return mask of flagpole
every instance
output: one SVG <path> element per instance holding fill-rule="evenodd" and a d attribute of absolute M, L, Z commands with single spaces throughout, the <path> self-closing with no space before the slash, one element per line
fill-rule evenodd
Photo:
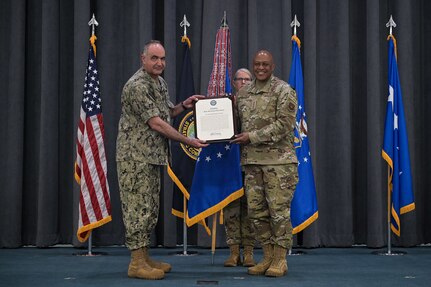
<path fill-rule="evenodd" d="M 239 145 L 232 145 L 220 142 L 212 144 L 207 147 L 203 148 L 199 154 L 199 158 L 204 160 L 197 160 L 196 163 L 188 208 L 189 216 L 187 223 L 190 224 L 196 223 L 204 217 L 208 217 L 213 215 L 212 226 L 212 242 L 211 246 L 212 262 L 214 265 L 214 258 L 216 243 L 217 213 L 232 201 L 238 199 L 243 193 L 242 189 L 243 185 L 240 161 L 240 154 Z M 220 27 L 217 32 L 214 51 L 213 66 L 207 90 L 207 97 L 218 97 L 231 94 L 231 51 L 230 32 L 225 11 Z M 211 160 L 211 158 L 220 160 Z"/>
<path fill-rule="evenodd" d="M 217 218 L 217 214 L 216 212 L 213 216 L 212 229 L 212 243 L 211 248 L 212 259 L 211 261 L 213 266 L 214 264 L 215 247 L 216 245 L 216 234 Z"/>
<path fill-rule="evenodd" d="M 388 165 L 387 172 L 387 189 L 388 193 L 387 200 L 388 198 L 387 211 L 387 232 L 388 238 L 387 243 L 388 241 L 387 250 L 387 255 L 391 255 L 392 254 L 391 249 L 391 227 L 390 229 L 391 221 L 391 197 L 390 178 L 390 169 Z"/>
<path fill-rule="evenodd" d="M 186 198 L 184 194 L 183 199 L 183 215 L 184 213 L 183 220 L 183 255 L 187 255 L 187 233 L 186 216 Z"/>
<path fill-rule="evenodd" d="M 88 244 L 87 249 L 87 253 L 75 253 L 72 255 L 87 256 L 94 256 L 105 255 L 108 253 L 102 252 L 92 252 L 92 230 L 88 230 L 89 234 L 88 241 L 87 239 Z M 92 34 L 90 40 L 91 44 L 93 47 L 94 55 L 96 55 L 96 48 L 93 41 L 96 39 L 95 34 L 95 26 L 98 26 L 99 24 L 96 20 L 94 13 L 93 12 L 92 17 L 88 23 L 88 25 L 92 27 Z"/>
<path fill-rule="evenodd" d="M 88 254 L 86 255 L 91 256 L 92 256 L 92 234 L 91 232 L 88 240 Z"/>
<path fill-rule="evenodd" d="M 194 251 L 190 252 L 188 252 L 187 247 L 188 246 L 187 229 L 186 217 L 187 213 L 187 199 L 184 193 L 183 194 L 183 250 L 182 252 L 178 252 L 177 255 L 187 256 L 192 255 L 197 255 L 198 253 Z M 187 27 L 190 27 L 190 23 L 188 22 L 185 13 L 183 19 L 180 23 L 180 27 L 183 27 L 183 39 L 188 39 L 187 36 Z"/>
<path fill-rule="evenodd" d="M 391 246 L 391 191 L 390 172 L 390 168 L 388 165 L 388 170 L 387 177 L 388 181 L 387 182 L 387 189 L 388 193 L 387 198 L 388 202 L 387 207 L 387 243 L 388 241 L 387 247 L 387 252 L 375 251 L 371 253 L 377 255 L 394 256 L 403 255 L 407 253 L 403 251 L 392 251 Z"/>
<path fill-rule="evenodd" d="M 191 256 L 198 255 L 198 252 L 196 251 L 189 251 L 187 250 L 188 242 L 187 244 L 188 239 L 187 232 L 188 231 L 187 226 L 186 220 L 187 210 L 187 203 L 186 201 L 187 199 L 185 195 L 183 197 L 183 250 L 181 251 L 175 252 L 174 255 L 181 256 Z"/>
<path fill-rule="evenodd" d="M 97 21 L 96 20 L 94 13 L 93 14 L 91 19 L 88 23 L 88 25 L 92 27 L 92 36 L 96 35 L 95 34 L 95 26 L 98 26 L 99 25 Z"/>
<path fill-rule="evenodd" d="M 72 255 L 81 256 L 87 256 L 92 257 L 90 256 L 102 255 L 100 254 L 94 254 L 92 251 L 92 232 L 90 229 L 90 234 L 87 241 L 88 246 L 87 247 L 87 252 L 75 253 Z"/>
<path fill-rule="evenodd" d="M 297 36 L 297 27 L 300 27 L 300 23 L 297 19 L 297 15 L 295 13 L 294 18 L 290 25 L 293 29 L 293 32 L 294 36 Z M 288 256 L 296 256 L 305 254 L 305 252 L 303 251 L 293 251 L 292 246 L 294 244 L 292 244 L 289 249 L 288 252 Z M 299 233 L 297 236 L 297 239 L 299 239 Z"/>
<path fill-rule="evenodd" d="M 95 26 L 98 26 L 98 22 L 96 20 L 94 13 L 93 13 L 92 17 L 88 23 L 88 25 L 92 27 L 92 37 L 95 36 Z M 86 256 L 93 256 L 92 251 L 92 231 L 89 231 L 90 233 L 88 241 L 87 252 Z"/>
<path fill-rule="evenodd" d="M 73 253 L 73 255 L 78 256 L 83 256 L 90 257 L 97 256 L 106 255 L 109 253 L 103 252 L 93 252 L 92 249 L 92 231 L 89 231 L 90 233 L 88 240 L 87 239 L 88 244 L 87 248 L 87 252 L 75 253 Z"/>
<path fill-rule="evenodd" d="M 216 242 L 216 230 L 217 224 L 217 212 L 213 214 L 212 230 L 212 234 L 211 255 L 212 255 L 211 260 L 211 264 L 214 265 L 214 261 Z M 227 15 L 225 10 L 223 16 L 221 23 L 221 27 L 228 27 L 227 20 Z M 226 67 L 228 66 L 227 64 Z"/>
<path fill-rule="evenodd" d="M 187 201 L 185 194 L 183 194 L 183 251 L 182 255 L 186 256 L 187 255 L 187 247 L 188 243 L 187 236 L 186 214 L 187 208 L 186 199 Z M 187 20 L 186 17 L 185 13 L 182 22 L 180 22 L 180 27 L 183 27 L 184 29 L 183 37 L 187 37 L 187 27 L 191 25 L 190 24 Z"/>
<path fill-rule="evenodd" d="M 382 252 L 376 251 L 377 252 L 372 252 L 373 254 L 391 256 L 403 255 L 407 253 L 403 251 L 392 251 L 391 246 L 391 206 L 391 202 L 392 197 L 391 194 L 392 192 L 390 176 L 391 178 L 391 171 L 389 166 L 388 165 L 387 182 L 387 193 L 388 191 L 387 199 L 388 201 L 387 208 L 387 250 L 386 252 Z M 392 31 L 395 26 L 396 28 L 396 24 L 393 19 L 392 15 L 391 14 L 389 21 L 386 23 L 386 27 L 390 28 L 389 29 L 389 36 L 392 36 Z"/>

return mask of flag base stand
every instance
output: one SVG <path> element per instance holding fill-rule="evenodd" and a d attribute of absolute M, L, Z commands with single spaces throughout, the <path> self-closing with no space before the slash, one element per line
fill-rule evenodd
<path fill-rule="evenodd" d="M 385 251 L 375 251 L 371 253 L 375 255 L 388 256 L 401 256 L 406 254 L 406 252 L 402 251 L 394 251 L 392 250 L 391 223 L 391 195 L 392 191 L 390 187 L 391 185 L 390 180 L 389 182 L 390 174 L 390 169 L 388 165 L 388 200 L 387 229 L 387 250 Z"/>
<path fill-rule="evenodd" d="M 98 256 L 108 255 L 108 253 L 104 252 L 93 252 L 92 249 L 92 235 L 91 233 L 88 239 L 88 243 L 87 252 L 74 253 L 71 255 L 78 256 L 85 256 L 89 257 Z"/>
<path fill-rule="evenodd" d="M 187 235 L 187 225 L 184 217 L 183 220 L 183 244 L 179 246 L 182 246 L 182 251 L 180 251 L 169 253 L 171 255 L 178 256 L 182 256 L 186 257 L 191 256 L 195 256 L 199 254 L 197 251 L 190 251 L 188 250 Z M 186 199 L 184 195 L 183 204 L 183 210 L 186 210 L 187 209 L 185 204 L 187 199 Z"/>
<path fill-rule="evenodd" d="M 177 251 L 179 252 L 172 253 L 172 255 L 177 256 L 182 256 L 186 257 L 191 256 L 195 256 L 199 254 L 197 251 L 185 251 L 187 252 L 181 251 Z"/>
<path fill-rule="evenodd" d="M 74 253 L 71 255 L 78 256 L 86 256 L 86 257 L 101 256 L 108 255 L 108 253 L 104 252 L 83 252 L 79 253 Z"/>
<path fill-rule="evenodd" d="M 298 250 L 294 250 L 290 249 L 288 252 L 288 256 L 299 256 L 304 255 L 307 253 L 304 251 Z"/>
<path fill-rule="evenodd" d="M 406 254 L 406 252 L 402 251 L 375 251 L 371 253 L 375 255 L 388 256 L 401 256 Z"/>

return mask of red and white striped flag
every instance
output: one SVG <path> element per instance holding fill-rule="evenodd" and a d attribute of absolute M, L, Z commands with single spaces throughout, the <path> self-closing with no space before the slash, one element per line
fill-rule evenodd
<path fill-rule="evenodd" d="M 99 83 L 99 79 L 96 58 L 96 48 L 95 43 L 96 37 L 94 34 L 90 39 L 91 45 L 89 53 L 84 88 L 77 134 L 77 156 L 75 164 L 75 178 L 80 186 L 79 215 L 79 219 L 77 235 L 79 241 L 85 242 L 91 234 L 92 229 L 96 228 L 112 220 L 109 187 L 107 177 L 107 164 L 104 143 L 104 128 Z"/>
<path fill-rule="evenodd" d="M 218 31 L 216 35 L 215 49 L 213 63 L 213 68 L 210 77 L 210 79 L 207 90 L 207 97 L 211 97 L 228 96 L 226 93 L 226 80 L 227 76 L 226 73 L 230 73 L 232 69 L 231 50 L 230 35 L 230 31 L 228 26 L 225 23 Z M 233 75 L 228 75 L 231 80 Z"/>

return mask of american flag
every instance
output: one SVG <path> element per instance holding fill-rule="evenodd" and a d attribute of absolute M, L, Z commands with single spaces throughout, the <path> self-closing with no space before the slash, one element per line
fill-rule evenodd
<path fill-rule="evenodd" d="M 99 79 L 95 53 L 96 49 L 95 42 L 96 36 L 90 38 L 91 46 L 89 52 L 84 88 L 77 134 L 77 156 L 75 166 L 75 178 L 80 186 L 79 215 L 79 219 L 77 235 L 79 241 L 85 242 L 91 234 L 92 229 L 96 228 L 112 220 L 109 187 L 107 179 L 107 164 L 104 143 L 104 128 L 99 83 Z"/>

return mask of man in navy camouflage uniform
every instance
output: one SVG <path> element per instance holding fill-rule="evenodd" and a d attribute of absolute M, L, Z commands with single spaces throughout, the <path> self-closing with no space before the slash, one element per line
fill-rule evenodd
<path fill-rule="evenodd" d="M 287 271 L 286 254 L 292 243 L 292 227 L 290 219 L 290 209 L 292 197 L 298 181 L 296 153 L 294 147 L 294 130 L 297 107 L 297 99 L 295 91 L 285 82 L 272 75 L 275 67 L 271 53 L 265 50 L 261 50 L 254 56 L 253 65 L 255 80 L 240 90 L 237 99 L 238 113 L 242 132 L 232 142 L 242 144 L 241 161 L 245 175 L 245 189 L 247 197 L 249 216 L 254 228 L 257 239 L 262 245 L 264 255 L 262 260 L 255 266 L 248 268 L 248 273 L 254 275 L 264 275 L 274 277 L 283 276 Z"/>
<path fill-rule="evenodd" d="M 128 271 L 128 277 L 148 279 L 162 279 L 165 273 L 171 270 L 170 264 L 153 260 L 148 256 L 148 249 L 150 245 L 150 235 L 156 224 L 159 210 L 159 198 L 161 183 L 161 167 L 168 164 L 168 139 L 175 140 L 197 148 L 208 146 L 203 141 L 183 136 L 170 125 L 170 118 L 180 114 L 184 109 L 193 107 L 193 102 L 204 96 L 193 95 L 175 107 L 169 99 L 167 85 L 161 75 L 165 67 L 165 50 L 159 41 L 152 40 L 144 46 L 141 56 L 142 67 L 128 80 L 123 89 L 121 99 L 122 109 L 117 140 L 117 167 L 123 216 L 126 232 L 126 245 L 131 252 L 131 260 Z"/>

